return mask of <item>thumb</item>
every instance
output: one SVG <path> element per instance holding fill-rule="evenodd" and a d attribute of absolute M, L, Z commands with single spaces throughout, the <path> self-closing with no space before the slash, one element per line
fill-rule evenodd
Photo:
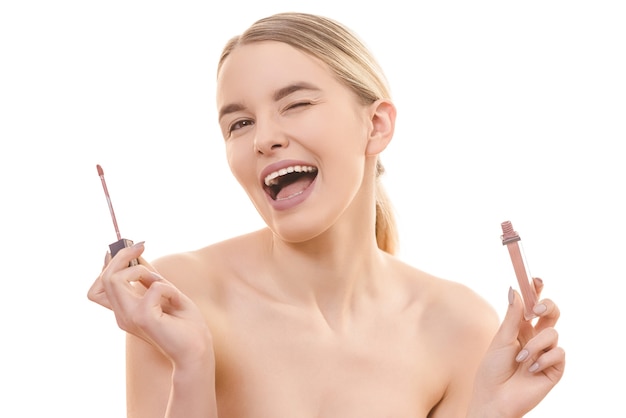
<path fill-rule="evenodd" d="M 493 340 L 493 345 L 498 346 L 505 346 L 516 342 L 519 336 L 521 325 L 523 321 L 523 316 L 524 306 L 520 296 L 513 288 L 509 288 L 509 305 L 504 318 Z"/>

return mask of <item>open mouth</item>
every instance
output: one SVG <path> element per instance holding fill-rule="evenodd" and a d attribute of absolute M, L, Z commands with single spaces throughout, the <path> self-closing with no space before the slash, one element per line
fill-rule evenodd
<path fill-rule="evenodd" d="M 299 165 L 295 165 L 280 169 L 267 175 L 264 180 L 264 189 L 273 200 L 283 200 L 291 198 L 300 194 L 309 187 L 316 177 L 318 172 L 317 168 L 313 166 Z"/>

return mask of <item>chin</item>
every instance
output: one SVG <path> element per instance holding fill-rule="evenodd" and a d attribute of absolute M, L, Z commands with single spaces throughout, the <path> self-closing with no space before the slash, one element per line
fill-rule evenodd
<path fill-rule="evenodd" d="M 276 239 L 289 244 L 305 244 L 310 242 L 324 233 L 328 228 L 323 228 L 318 225 L 313 225 L 309 222 L 304 224 L 300 222 L 281 222 L 281 225 L 270 225 L 269 227 L 272 231 Z"/>

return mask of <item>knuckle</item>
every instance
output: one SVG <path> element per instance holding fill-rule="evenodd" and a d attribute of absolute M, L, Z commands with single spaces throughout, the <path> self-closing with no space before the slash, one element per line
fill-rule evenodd
<path fill-rule="evenodd" d="M 93 288 L 90 288 L 87 293 L 87 297 L 89 301 L 95 302 L 96 300 L 96 293 Z"/>
<path fill-rule="evenodd" d="M 564 360 L 566 355 L 565 349 L 557 345 L 554 350 L 557 355 L 559 359 Z"/>
<path fill-rule="evenodd" d="M 544 329 L 539 333 L 542 335 L 541 340 L 545 341 L 546 343 L 549 342 L 553 344 L 557 341 L 558 341 L 559 336 L 558 332 L 555 328 L 551 327 L 548 327 Z"/>
<path fill-rule="evenodd" d="M 551 339 L 556 340 L 554 341 L 558 340 L 559 336 L 559 334 L 557 330 L 553 327 L 549 328 L 546 330 L 548 331 L 550 336 L 551 336 Z"/>
<path fill-rule="evenodd" d="M 111 283 L 113 280 L 113 274 L 105 270 L 99 275 L 97 280 L 101 281 L 103 284 L 106 283 Z"/>

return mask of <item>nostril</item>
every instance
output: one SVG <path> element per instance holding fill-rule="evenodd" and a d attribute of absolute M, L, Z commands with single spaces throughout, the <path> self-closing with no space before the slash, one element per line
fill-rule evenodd
<path fill-rule="evenodd" d="M 270 152 L 271 151 L 272 151 L 279 148 L 282 148 L 282 145 L 280 144 L 274 144 L 269 147 Z M 257 153 L 262 155 L 263 153 L 264 155 L 264 150 L 260 147 L 257 147 Z M 267 151 L 266 149 L 265 151 Z"/>
<path fill-rule="evenodd" d="M 266 138 L 260 137 L 256 137 L 254 143 L 254 149 L 261 155 L 273 152 L 288 146 L 288 139 L 279 137 L 275 135 L 265 135 Z"/>

